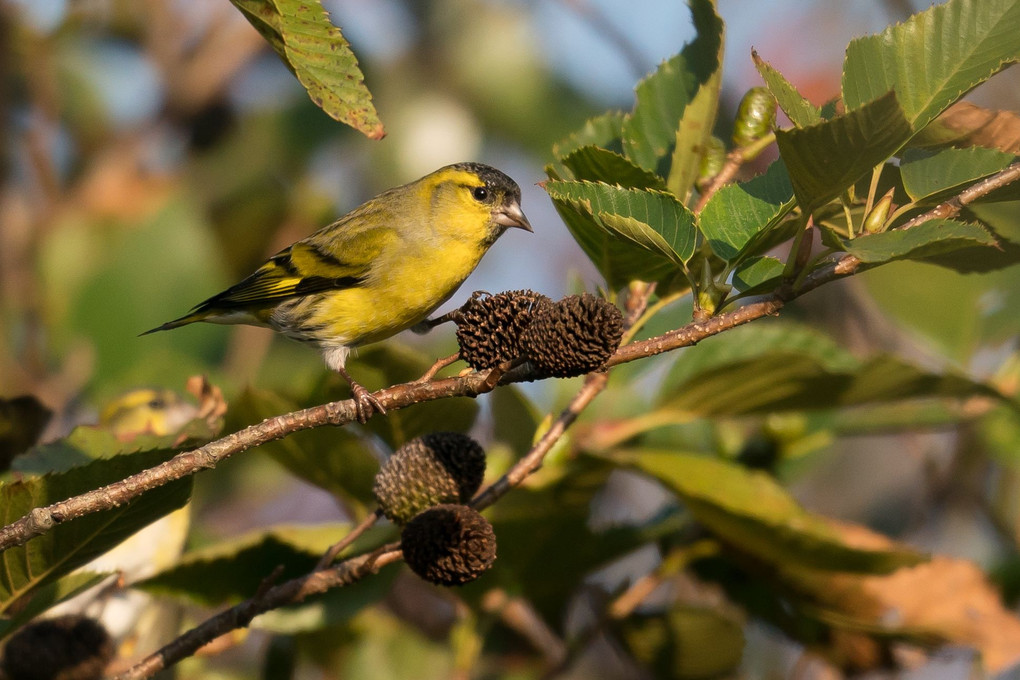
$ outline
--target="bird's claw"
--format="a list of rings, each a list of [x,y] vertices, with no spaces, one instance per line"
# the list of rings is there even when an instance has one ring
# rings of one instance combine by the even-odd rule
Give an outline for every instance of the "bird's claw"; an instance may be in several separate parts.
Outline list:
[[[355,402],[356,415],[357,419],[361,424],[365,424],[372,415],[376,412],[385,415],[386,410],[378,399],[371,394],[368,390],[358,383],[352,383],[351,388],[352,392],[352,396]]]

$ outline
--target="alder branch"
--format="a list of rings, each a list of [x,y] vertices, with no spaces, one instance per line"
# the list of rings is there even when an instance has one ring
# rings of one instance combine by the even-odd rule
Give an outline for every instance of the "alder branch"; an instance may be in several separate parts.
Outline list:
[[[369,575],[377,573],[381,568],[401,559],[402,554],[396,543],[381,547],[372,553],[351,558],[330,569],[314,571],[308,574],[269,588],[254,597],[224,611],[185,633],[120,675],[116,676],[115,680],[140,680],[151,677],[157,673],[192,655],[200,648],[220,636],[238,628],[247,627],[255,616],[270,610],[289,604],[302,601],[308,596],[325,592],[329,589],[349,585]]]
[[[327,425],[342,426],[355,419],[354,401],[342,400],[274,417],[193,450],[181,453],[168,461],[111,484],[42,508],[37,508],[0,530],[0,551],[20,545],[66,521],[125,504],[145,492],[215,465],[231,456],[298,431]],[[761,317],[777,314],[786,303],[828,282],[854,274],[862,262],[848,254],[807,275],[796,289],[787,286],[746,305],[705,320],[696,321],[662,335],[623,346],[607,361],[607,368],[695,344],[706,338]],[[541,379],[534,371],[524,368],[501,374],[496,369],[432,381],[406,383],[378,391],[374,395],[387,410],[398,410],[417,403],[455,396],[477,397],[492,390],[498,384]],[[962,207],[1020,178],[1020,162],[968,188],[956,197],[913,219],[899,228],[909,228],[924,221],[958,213]],[[493,488],[494,498],[476,499],[484,507],[506,491]],[[511,487],[527,476],[524,466],[517,474],[524,474],[515,481],[510,475],[505,480]],[[519,465],[540,465],[543,454],[531,461],[530,454]],[[602,388],[586,381],[593,398]],[[606,380],[604,374],[593,374],[588,381]]]

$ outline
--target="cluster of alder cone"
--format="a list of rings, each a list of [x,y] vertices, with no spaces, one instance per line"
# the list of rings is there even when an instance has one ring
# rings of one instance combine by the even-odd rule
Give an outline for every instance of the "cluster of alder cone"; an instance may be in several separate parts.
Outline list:
[[[397,449],[376,475],[374,493],[383,515],[402,527],[401,544],[405,561],[419,577],[442,586],[461,585],[477,578],[493,564],[496,556],[496,541],[491,524],[468,504],[483,482],[486,461],[483,448],[469,436],[453,432],[436,432],[415,439]],[[545,296],[527,289],[489,295],[476,292],[454,315],[461,357],[477,370],[526,361],[542,376],[574,377],[602,368],[619,344],[624,329],[621,311],[603,298],[588,294],[569,296],[555,303]]]

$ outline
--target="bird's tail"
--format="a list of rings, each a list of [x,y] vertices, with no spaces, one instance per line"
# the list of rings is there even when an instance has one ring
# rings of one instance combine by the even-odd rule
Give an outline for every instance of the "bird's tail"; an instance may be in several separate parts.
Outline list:
[[[200,321],[204,320],[210,316],[210,311],[194,311],[186,315],[177,319],[168,322],[139,334],[139,337],[156,332],[169,330]]]

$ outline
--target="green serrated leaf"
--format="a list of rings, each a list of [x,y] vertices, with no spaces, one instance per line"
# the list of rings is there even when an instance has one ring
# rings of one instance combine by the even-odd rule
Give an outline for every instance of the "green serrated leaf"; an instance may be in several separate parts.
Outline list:
[[[696,243],[695,219],[693,214],[671,194],[665,192],[620,188],[601,183],[583,182],[549,181],[544,187],[555,203],[562,203],[576,210],[581,209],[592,215],[598,224],[614,234],[674,262],[680,267],[693,256]]]
[[[135,586],[154,592],[186,597],[202,604],[213,606],[240,601],[253,595],[267,576],[280,567],[284,568],[276,580],[282,582],[309,572],[330,546],[344,537],[352,528],[347,522],[313,525],[277,525],[267,529],[261,529],[185,554],[173,567],[140,582]]]
[[[605,280],[608,288],[615,291],[626,286],[632,281],[662,281],[675,279],[679,272],[672,259],[653,253],[606,230],[586,208],[568,201],[554,201],[554,206],[573,237]]]
[[[851,112],[892,90],[896,92],[905,117],[913,131],[919,131],[967,92],[1010,64],[1020,60],[1020,0],[951,0],[915,15],[903,23],[891,26],[878,35],[856,39],[848,45],[844,64],[842,88],[844,102]]]
[[[798,202],[805,211],[810,211],[837,196],[874,167],[891,157],[912,135],[911,127],[901,111],[894,92],[888,92],[879,98],[843,115],[813,126],[776,132],[777,144],[790,176]]]
[[[331,117],[356,129],[372,139],[381,139],[385,133],[355,57],[339,28],[333,25],[318,0],[231,0],[254,27],[262,34],[307,91],[312,101]]]
[[[907,149],[903,156],[900,169],[904,189],[914,201],[938,202],[966,186],[1003,169],[1016,160],[1014,155],[996,150],[977,147],[963,149],[949,148],[934,153],[915,149]]]
[[[741,256],[756,254],[745,251],[746,246],[761,232],[778,224],[779,220],[789,212],[793,205],[793,189],[784,164],[781,160],[771,164],[765,173],[743,183],[725,186],[710,199],[699,216],[699,226],[714,253],[727,262],[737,260]]]
[[[60,524],[24,545],[7,549],[0,556],[0,613],[7,612],[20,597],[57,579],[112,548],[152,522],[184,505],[189,500],[192,480],[188,477],[149,491],[127,504]],[[92,462],[69,471],[0,484],[0,520],[6,526],[35,508],[42,507],[103,486],[159,464],[172,457],[173,451],[155,450],[121,455]]]
[[[625,118],[623,128],[623,147],[625,155],[643,168],[663,176],[671,174],[666,162],[676,144],[681,121],[686,108],[693,102],[701,86],[710,82],[719,69],[719,57],[722,41],[722,23],[709,0],[693,0],[690,5],[693,19],[698,34],[695,40],[685,46],[680,53],[662,63],[654,73],[643,80],[636,86],[636,102],[633,112]],[[703,110],[696,117],[705,123],[709,105],[707,100]],[[712,129],[710,121],[699,149],[703,148]]]
[[[840,239],[843,247],[863,262],[870,264],[876,264],[901,259],[923,259],[978,245],[992,247],[997,244],[995,237],[982,226],[948,219],[938,219],[928,221],[906,230],[895,230],[874,234],[868,234],[849,240]],[[943,258],[940,264],[948,264],[952,261]]]
[[[1020,211],[1020,202],[972,205],[970,209],[997,241],[997,247],[991,249],[985,245],[978,245],[953,251],[944,255],[933,255],[925,258],[925,262],[949,268],[961,273],[987,273],[1004,270],[993,279],[977,281],[983,287],[991,284],[992,288],[981,288],[986,292],[977,297],[985,298],[988,290],[994,290],[996,296],[1005,295],[1001,307],[998,302],[993,309],[981,312],[982,317],[988,311],[992,318],[1002,318],[1006,324],[1004,329],[1007,337],[1012,337],[1016,323],[1009,312],[1020,308],[1014,295],[1020,288],[1013,265],[1020,263],[1020,222],[1016,219]],[[961,289],[961,284],[958,280],[954,286]],[[983,308],[983,303],[974,302]]]
[[[735,464],[702,456],[672,452],[639,449],[612,452],[613,460],[636,468],[660,480],[681,497],[693,516],[721,540],[736,549],[768,563],[839,571],[878,574],[923,562],[924,557],[908,549],[866,550],[849,546],[823,518],[804,509],[770,475]]]
[[[563,158],[576,150],[586,146],[596,146],[617,153],[622,153],[622,139],[623,122],[626,115],[622,112],[609,112],[590,119],[578,130],[559,142],[553,144],[552,149],[555,158]]]
[[[562,164],[569,169],[575,180],[583,181],[600,182],[630,188],[666,190],[666,185],[661,177],[636,165],[622,155],[606,149],[589,145],[577,149],[560,159]]]
[[[798,128],[813,126],[823,120],[820,110],[803,97],[797,89],[785,79],[786,78],[767,62],[761,59],[756,51],[752,49],[752,59],[760,75],[783,111]]]
[[[724,34],[724,25],[714,10],[713,3],[691,3],[695,26],[699,35],[715,36],[715,68],[711,75],[703,81],[693,98],[683,111],[676,132],[676,137],[667,180],[668,189],[686,203],[700,173],[702,159],[710,143],[718,109],[722,80],[722,65]],[[704,52],[697,57],[710,63],[713,57]],[[714,48],[711,40],[702,48],[708,50]]]
[[[364,508],[373,501],[372,487],[379,464],[366,443],[347,428],[317,428],[294,433],[282,439],[264,444],[258,450],[270,456],[294,475],[330,493],[352,507]],[[232,404],[231,417],[237,420],[239,427],[300,408],[298,404],[272,392],[249,388]]]

